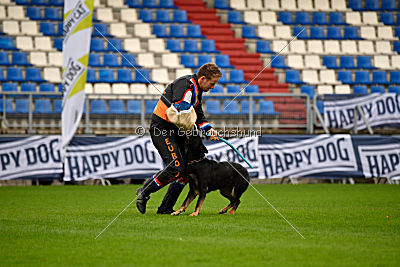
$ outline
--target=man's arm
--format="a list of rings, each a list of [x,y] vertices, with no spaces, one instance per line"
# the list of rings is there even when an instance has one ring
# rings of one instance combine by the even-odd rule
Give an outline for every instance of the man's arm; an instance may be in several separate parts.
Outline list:
[[[199,103],[195,108],[196,113],[197,117],[196,124],[200,130],[210,136],[210,140],[219,140],[218,138],[218,134],[207,121],[204,114],[202,107],[202,103]]]

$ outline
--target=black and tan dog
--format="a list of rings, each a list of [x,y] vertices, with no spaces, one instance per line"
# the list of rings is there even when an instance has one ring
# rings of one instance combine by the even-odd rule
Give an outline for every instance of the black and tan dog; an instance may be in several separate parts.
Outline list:
[[[195,211],[189,216],[197,216],[200,212],[201,207],[203,203],[207,193],[216,190],[220,190],[220,193],[230,201],[229,205],[218,212],[221,214],[225,213],[230,209],[229,214],[234,214],[240,203],[240,197],[247,189],[250,180],[248,171],[244,167],[237,163],[231,162],[217,162],[213,160],[209,160],[204,156],[208,152],[207,148],[203,145],[201,137],[197,135],[194,135],[188,138],[186,146],[186,156],[188,164],[187,170],[190,190],[180,209],[171,214],[174,215],[178,215],[182,212],[184,212],[190,203],[199,195]]]

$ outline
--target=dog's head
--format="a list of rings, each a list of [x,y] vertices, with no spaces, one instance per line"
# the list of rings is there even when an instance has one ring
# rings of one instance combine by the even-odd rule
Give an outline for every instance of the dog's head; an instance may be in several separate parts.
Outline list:
[[[189,162],[193,160],[197,160],[203,158],[208,152],[207,148],[206,147],[203,143],[201,138],[198,134],[194,134],[194,135],[188,137],[186,143],[186,149],[187,161]]]

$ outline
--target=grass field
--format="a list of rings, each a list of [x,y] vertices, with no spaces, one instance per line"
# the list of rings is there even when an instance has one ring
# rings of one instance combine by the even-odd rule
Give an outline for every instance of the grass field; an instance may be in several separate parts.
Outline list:
[[[139,214],[134,203],[95,241],[96,235],[133,199],[137,185],[108,187],[92,186],[8,187],[0,187],[0,265],[5,266],[18,264],[41,265],[239,265],[261,266],[266,265],[400,265],[400,186],[390,185],[262,185],[255,186],[307,239],[302,238],[250,187],[245,193],[236,215],[218,215],[217,211],[227,204],[227,200],[215,192],[208,194],[199,217],[188,217],[194,208],[194,202],[185,214],[179,216],[155,215],[156,210],[166,189],[151,196],[146,215]],[[181,203],[186,193],[187,187],[177,202]]]

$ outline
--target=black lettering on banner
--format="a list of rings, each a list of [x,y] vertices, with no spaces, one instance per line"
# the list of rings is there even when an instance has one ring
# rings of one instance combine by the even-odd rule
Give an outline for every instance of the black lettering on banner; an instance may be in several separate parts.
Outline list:
[[[389,164],[386,159],[385,155],[381,155],[381,174],[387,174],[391,172],[391,170],[389,166]]]
[[[376,102],[377,110],[378,115],[382,115],[386,112],[385,109],[385,105],[383,100],[379,100]]]
[[[131,148],[127,147],[129,148],[124,148],[123,151],[124,153],[125,165],[131,165],[133,162],[133,153],[131,149]]]
[[[7,168],[6,166],[10,164],[10,158],[8,154],[6,153],[2,154],[0,154],[0,159],[2,167],[2,170],[6,170]]]
[[[104,170],[107,170],[107,166],[111,163],[111,159],[109,154],[107,153],[103,153],[102,155],[101,153],[102,163],[103,161]]]
[[[364,114],[366,110],[368,114],[368,115],[367,117],[371,118],[372,116],[372,108],[373,104],[371,103],[370,103],[363,105],[363,108]]]
[[[346,148],[342,149],[341,144],[341,143],[345,141],[345,138],[339,138],[337,141],[337,146],[339,154],[341,160],[348,161],[350,160],[348,150]]]
[[[381,176],[380,175],[380,172],[377,159],[377,156],[375,155],[371,157],[372,156],[368,155],[366,156],[368,163],[371,175],[377,177]],[[373,159],[373,163],[372,161]]]
[[[143,149],[140,144],[136,144],[138,145],[135,145],[134,149],[136,162],[139,163],[143,163],[144,161],[144,156]]]
[[[303,160],[302,155],[300,151],[296,151],[295,153],[294,151],[294,158],[296,163],[296,167],[299,167],[301,162],[303,162]]]
[[[284,166],[283,168],[283,164],[279,155],[280,154],[275,154],[275,162],[276,160],[275,165],[276,163],[275,170],[276,174],[280,173],[281,172],[285,171]]]
[[[336,146],[332,143],[328,143],[326,147],[326,152],[328,153],[326,153],[331,161],[336,161],[337,159],[337,153],[335,147]]]
[[[119,154],[119,150],[117,150],[115,154],[113,153],[115,152],[111,151],[111,154],[113,161],[114,159],[115,167],[119,167],[118,158]]]
[[[55,162],[61,162],[61,155],[58,144],[60,144],[59,143],[58,139],[54,139],[49,142],[50,151],[50,155],[54,163]]]
[[[307,160],[307,164],[310,165],[311,165],[311,148],[308,149],[308,154],[306,150],[304,150],[302,151],[305,156],[306,156]]]
[[[399,165],[400,161],[399,156],[399,154],[393,153],[391,154],[389,154],[390,163],[393,170],[396,170],[396,166]]]
[[[20,155],[20,151],[21,152],[22,151],[18,150],[15,155],[14,152],[10,152],[10,154],[13,160],[14,160],[15,166],[16,167],[20,167],[19,159]]]
[[[337,112],[326,111],[330,127],[334,128],[339,127],[338,124],[336,113]]]
[[[83,156],[82,159],[82,175],[84,176],[88,174],[91,174],[92,172],[92,170],[91,170],[89,162],[86,156]]]
[[[151,143],[150,142],[149,140],[145,142],[145,150],[146,160],[150,163],[155,163],[156,159],[156,155],[155,155],[154,151],[150,151],[149,147],[147,146]]]
[[[347,119],[345,113],[344,115],[344,111],[340,110],[339,110],[340,126],[341,127],[347,126],[349,123]]]
[[[396,103],[397,112],[400,113],[400,101],[399,97],[400,99],[400,94],[397,94],[395,99]]]
[[[392,97],[387,97],[386,100],[386,105],[388,113],[392,114],[395,113],[395,105],[394,101]]]
[[[264,168],[265,176],[268,177],[273,176],[274,174],[274,172],[271,159],[271,155],[269,154],[265,155],[261,155],[262,163],[263,163],[262,165]],[[270,175],[268,175],[268,168],[270,171]],[[266,158],[267,156],[268,160],[267,162]]]
[[[285,153],[283,154],[285,163],[286,169],[290,169],[290,165],[294,164],[293,163],[293,156],[289,153]]]
[[[90,156],[92,163],[93,168],[93,172],[97,172],[97,167],[100,167],[101,165],[101,160],[100,156],[96,155],[91,155],[93,156]]]
[[[73,157],[74,165],[71,158],[72,157],[67,157],[67,158],[71,180],[74,180],[74,174],[76,171],[76,176],[79,177],[81,176],[80,171],[78,160],[78,157],[76,156]]]
[[[325,151],[323,147],[324,146],[319,145],[321,146],[316,146],[316,149],[315,147],[317,154],[318,162],[325,162],[326,160],[326,156]]]
[[[243,145],[239,145],[237,148],[238,151],[246,158],[247,158],[247,154],[244,146]],[[240,161],[238,162],[242,162],[244,161],[240,156],[236,155],[235,154],[235,158],[238,157],[236,158]]]
[[[48,145],[42,144],[38,146],[37,150],[39,159],[41,163],[46,163],[49,161],[50,155],[49,157],[49,152],[47,146]]]
[[[26,148],[25,151],[28,164],[29,165],[33,165],[37,163],[37,156],[36,152],[34,148]]]
[[[255,149],[250,149],[250,144],[256,141],[252,140],[250,140],[250,141],[246,143],[247,157],[249,161],[255,161],[257,160],[257,156],[256,151]]]

